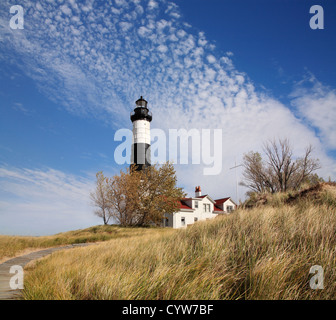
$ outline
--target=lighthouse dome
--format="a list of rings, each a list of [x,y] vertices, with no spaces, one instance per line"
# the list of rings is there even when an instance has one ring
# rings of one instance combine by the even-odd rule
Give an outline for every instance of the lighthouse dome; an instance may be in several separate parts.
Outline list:
[[[152,121],[152,113],[148,110],[147,105],[147,101],[141,96],[136,102],[136,106],[134,110],[131,114],[130,118],[132,122],[139,120],[146,120],[150,122]]]

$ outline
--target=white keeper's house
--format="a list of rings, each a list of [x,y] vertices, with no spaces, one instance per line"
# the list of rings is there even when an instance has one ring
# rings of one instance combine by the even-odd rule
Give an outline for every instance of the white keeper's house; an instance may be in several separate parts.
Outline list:
[[[198,221],[207,220],[212,219],[221,214],[228,214],[235,210],[237,206],[230,197],[214,200],[208,195],[202,195],[200,185],[195,190],[195,197],[191,198],[184,198],[179,201],[180,210],[172,214],[165,214],[164,225],[166,227],[179,228],[183,228],[193,224]]]

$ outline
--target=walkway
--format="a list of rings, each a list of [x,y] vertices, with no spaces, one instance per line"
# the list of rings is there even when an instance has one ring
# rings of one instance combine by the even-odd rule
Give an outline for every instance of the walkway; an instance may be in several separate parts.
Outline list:
[[[26,264],[33,260],[39,259],[54,252],[61,250],[74,248],[79,247],[87,246],[93,243],[86,243],[82,244],[76,244],[50,248],[34,252],[8,260],[1,264],[0,265],[0,300],[8,300],[19,299],[21,294],[21,289],[14,290],[10,288],[10,281],[11,277],[15,276],[17,273],[10,273],[10,267],[18,265],[24,268]]]

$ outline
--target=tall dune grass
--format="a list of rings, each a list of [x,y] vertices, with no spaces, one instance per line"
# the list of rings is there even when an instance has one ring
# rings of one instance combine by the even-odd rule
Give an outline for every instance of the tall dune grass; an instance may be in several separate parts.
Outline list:
[[[84,229],[60,233],[55,235],[38,237],[28,236],[8,236],[0,235],[0,261],[22,253],[28,249],[32,250],[65,245],[82,243],[106,241],[111,239],[142,235],[151,232],[150,228],[125,228],[117,226],[105,225],[100,225]]]
[[[25,280],[24,299],[217,299],[336,299],[336,264],[335,259],[336,237],[336,208],[331,200],[335,198],[332,192],[326,191],[317,205],[306,199],[302,199],[291,205],[282,203],[275,206],[258,207],[250,210],[240,210],[228,216],[219,217],[211,221],[200,222],[186,229],[165,233],[155,232],[135,238],[117,239],[92,247],[75,249],[70,252],[59,252],[27,269]],[[321,265],[324,270],[324,290],[314,290],[309,287],[309,280],[313,275],[308,272],[313,265]]]

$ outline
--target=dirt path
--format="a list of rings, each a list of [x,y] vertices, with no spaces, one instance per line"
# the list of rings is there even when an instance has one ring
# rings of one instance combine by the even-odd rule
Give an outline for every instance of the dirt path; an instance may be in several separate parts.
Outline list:
[[[8,300],[19,299],[21,294],[21,290],[19,289],[14,290],[10,288],[10,279],[16,275],[16,273],[10,273],[10,268],[13,266],[20,266],[23,268],[31,261],[36,260],[60,250],[68,249],[87,246],[93,243],[85,243],[83,244],[76,244],[59,247],[50,248],[33,252],[28,254],[16,257],[6,261],[0,264],[0,300]]]

